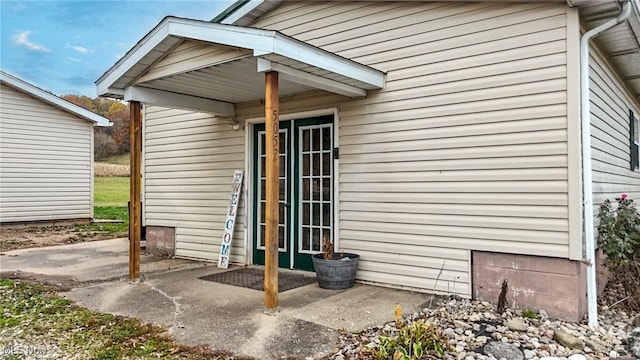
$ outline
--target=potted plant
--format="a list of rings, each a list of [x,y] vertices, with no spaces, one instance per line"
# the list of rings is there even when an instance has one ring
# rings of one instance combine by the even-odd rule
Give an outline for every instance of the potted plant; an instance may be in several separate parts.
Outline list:
[[[333,243],[325,233],[322,240],[322,253],[314,254],[312,259],[318,282],[320,288],[329,289],[346,289],[354,286],[356,274],[360,258],[359,255],[351,253],[338,253],[334,252]]]

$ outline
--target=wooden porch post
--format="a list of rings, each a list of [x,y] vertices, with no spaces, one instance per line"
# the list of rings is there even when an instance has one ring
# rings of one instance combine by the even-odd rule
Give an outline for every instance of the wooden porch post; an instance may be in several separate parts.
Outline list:
[[[264,300],[265,312],[270,313],[275,311],[278,305],[278,243],[279,233],[278,229],[279,219],[279,107],[279,95],[278,72],[270,71],[265,74],[265,129],[266,179],[266,206],[265,213],[266,217],[265,246],[265,277],[264,281],[265,295]]]
[[[141,231],[141,162],[142,136],[141,129],[142,125],[141,106],[140,102],[136,101],[129,102],[130,112],[130,197],[129,220],[129,241],[130,245],[129,256],[129,279],[135,281],[139,281],[140,277],[140,253]]]

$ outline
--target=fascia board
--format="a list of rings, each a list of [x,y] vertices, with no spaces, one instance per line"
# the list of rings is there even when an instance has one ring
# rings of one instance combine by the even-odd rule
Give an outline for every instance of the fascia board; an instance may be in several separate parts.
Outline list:
[[[303,85],[312,86],[316,88],[354,98],[361,98],[366,96],[366,90],[333,80],[325,78],[279,64],[260,58],[258,58],[257,65],[258,72],[276,71],[281,74],[284,79]]]
[[[113,84],[129,70],[134,66],[147,54],[151,51],[169,36],[169,23],[172,18],[166,18],[146,36],[131,50],[101,77],[96,82],[97,92],[98,96],[109,93],[109,89],[112,88]]]
[[[191,24],[184,22],[172,22],[170,25],[169,34],[175,36],[188,38],[223,45],[261,51],[268,51],[273,49],[272,43],[276,33],[275,31],[255,29],[210,23],[204,24]]]
[[[137,86],[132,86],[125,89],[124,96],[124,101],[138,101],[145,104],[149,104],[188,110],[192,110],[211,113],[215,115],[231,118],[235,118],[235,109],[233,104],[217,100],[203,98],[189,95],[173,93],[171,92]]]
[[[359,64],[330,52],[314,47],[310,46],[284,35],[277,33],[274,40],[273,53],[286,57],[311,65],[363,82],[377,88],[384,88],[384,73],[365,65]]]

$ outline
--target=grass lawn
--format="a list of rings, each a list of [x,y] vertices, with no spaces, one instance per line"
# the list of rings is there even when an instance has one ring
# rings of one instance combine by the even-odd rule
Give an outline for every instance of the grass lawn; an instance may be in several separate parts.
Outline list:
[[[60,297],[52,288],[19,280],[0,279],[0,347],[3,359],[22,359],[29,355],[33,358],[127,359],[234,359],[229,354],[211,350],[205,346],[191,347],[178,344],[166,335],[165,329],[159,326],[144,323],[137,319],[122,317],[90,310],[75,305],[72,301]]]
[[[126,205],[122,207],[110,206],[94,206],[94,219],[120,220],[122,222],[98,222],[87,224],[78,224],[73,226],[73,230],[80,232],[79,237],[89,239],[97,237],[104,238],[104,237],[111,238],[125,237],[128,236],[128,223],[129,225],[128,209]]]
[[[113,206],[126,208],[129,200],[129,177],[94,177],[94,206],[96,207]]]
[[[94,218],[99,219],[120,220],[124,222],[120,223],[95,223],[83,225],[77,225],[76,229],[88,232],[94,231],[100,233],[104,232],[118,236],[127,236],[128,232],[128,221],[129,177],[94,177]]]

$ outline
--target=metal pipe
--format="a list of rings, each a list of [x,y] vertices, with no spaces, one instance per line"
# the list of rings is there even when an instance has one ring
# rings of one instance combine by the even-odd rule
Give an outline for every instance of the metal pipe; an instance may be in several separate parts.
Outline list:
[[[594,227],[593,197],[592,182],[590,102],[589,73],[589,42],[594,37],[626,20],[631,15],[631,2],[626,0],[619,15],[588,31],[582,37],[580,43],[580,76],[581,110],[582,161],[583,179],[584,230],[587,267],[587,293],[588,321],[590,326],[598,326],[597,309],[597,296]]]

